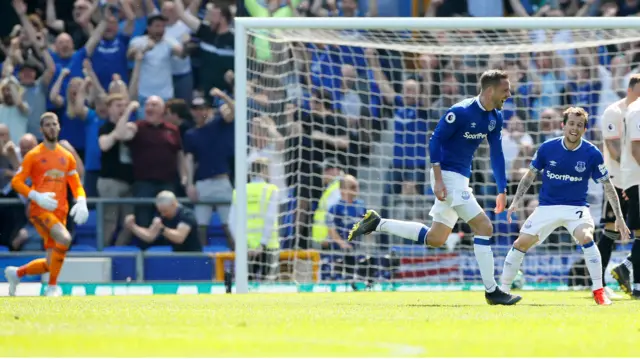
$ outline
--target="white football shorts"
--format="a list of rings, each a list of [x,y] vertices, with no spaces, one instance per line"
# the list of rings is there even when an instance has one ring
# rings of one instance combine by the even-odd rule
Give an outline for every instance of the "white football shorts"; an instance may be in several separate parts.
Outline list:
[[[594,222],[589,207],[583,206],[557,205],[543,206],[537,207],[531,215],[526,220],[520,231],[522,233],[540,237],[536,245],[541,243],[554,231],[560,227],[565,227],[572,236],[577,227],[583,224],[587,224],[594,228]]]
[[[460,217],[467,222],[483,212],[474,195],[472,188],[469,187],[469,179],[461,174],[449,171],[442,171],[442,178],[447,190],[447,196],[444,201],[440,201],[436,197],[434,205],[429,213],[434,222],[438,222],[444,224],[452,229]],[[435,182],[435,178],[432,169],[430,173],[432,191],[434,190]]]

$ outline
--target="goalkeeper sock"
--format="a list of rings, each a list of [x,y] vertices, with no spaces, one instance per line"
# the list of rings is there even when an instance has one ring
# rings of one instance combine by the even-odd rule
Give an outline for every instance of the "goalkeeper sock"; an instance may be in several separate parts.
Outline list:
[[[615,242],[620,239],[620,233],[608,230],[604,230],[600,235],[600,239],[597,244],[599,250],[601,255],[603,271],[603,276],[602,274],[603,282],[603,286],[607,285],[604,281],[605,276],[605,272],[610,260],[612,252],[615,246]]]
[[[585,261],[588,271],[592,281],[592,290],[595,290],[603,288],[602,281],[603,283],[602,272],[602,265],[601,256],[598,248],[593,241],[586,244],[582,247],[583,249]]]
[[[474,239],[474,252],[480,271],[481,277],[487,293],[493,292],[498,287],[494,277],[495,265],[492,250],[490,244],[490,237],[486,236],[476,236]]]
[[[402,221],[382,218],[376,229],[376,231],[398,236],[407,239],[418,242],[425,242],[429,227],[421,223],[417,222]]]
[[[21,278],[27,275],[39,275],[47,272],[49,269],[45,258],[41,258],[32,261],[20,267],[17,271],[17,275]]]
[[[51,258],[51,262],[49,266],[50,270],[49,282],[49,286],[57,285],[57,280],[61,270],[66,254],[68,247],[60,244],[56,244],[52,251]]]
[[[500,288],[503,292],[508,293],[510,292],[512,284],[520,268],[526,253],[519,250],[514,247],[513,246],[505,258],[504,265],[500,281],[501,285]]]

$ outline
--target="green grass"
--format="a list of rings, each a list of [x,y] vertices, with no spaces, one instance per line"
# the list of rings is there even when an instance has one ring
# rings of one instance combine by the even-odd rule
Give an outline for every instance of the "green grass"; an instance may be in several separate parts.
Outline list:
[[[426,293],[365,293],[221,295],[177,296],[24,298],[5,298],[0,308],[0,356],[272,356],[374,356],[378,357],[419,356],[592,356],[639,356],[640,325],[639,320],[640,302],[627,300],[615,302],[612,307],[597,307],[587,292],[524,292],[525,299],[515,307],[487,306],[481,292],[430,292]]]

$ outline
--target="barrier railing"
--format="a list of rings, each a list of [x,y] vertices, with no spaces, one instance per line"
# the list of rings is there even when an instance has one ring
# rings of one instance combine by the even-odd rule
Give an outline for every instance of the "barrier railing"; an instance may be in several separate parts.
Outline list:
[[[135,198],[129,197],[127,198],[88,198],[87,201],[89,205],[94,205],[96,213],[96,248],[101,251],[104,249],[104,225],[103,221],[104,215],[104,205],[151,205],[155,204],[155,198]],[[194,202],[187,198],[178,198],[178,201],[183,204],[204,204],[213,206],[218,205],[229,205],[229,202],[209,202],[211,201]],[[23,202],[16,198],[12,199],[2,198],[4,199],[0,199],[0,206],[15,205],[23,205]]]

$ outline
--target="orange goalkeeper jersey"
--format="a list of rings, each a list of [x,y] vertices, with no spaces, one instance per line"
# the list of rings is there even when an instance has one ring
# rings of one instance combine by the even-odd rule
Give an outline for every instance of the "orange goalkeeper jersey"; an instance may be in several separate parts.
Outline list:
[[[58,206],[54,212],[62,211],[67,212],[69,208],[67,197],[67,184],[69,185],[75,198],[82,197],[86,197],[80,178],[76,170],[76,163],[75,159],[71,153],[58,144],[53,150],[47,148],[44,144],[40,144],[25,155],[21,167],[12,180],[12,187],[20,194],[28,198],[29,191],[34,190],[41,193],[51,192],[55,193]],[[33,216],[43,212],[49,212],[40,207],[33,201],[31,201],[30,208],[30,215]],[[31,187],[25,182],[30,178],[31,180]]]

